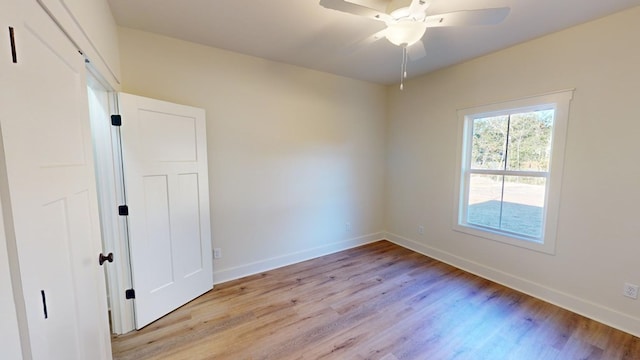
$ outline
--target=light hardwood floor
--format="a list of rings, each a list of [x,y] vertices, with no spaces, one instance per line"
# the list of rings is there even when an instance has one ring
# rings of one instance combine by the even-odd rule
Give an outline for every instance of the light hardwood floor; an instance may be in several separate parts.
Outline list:
[[[390,360],[411,359],[511,359],[518,360],[541,359],[640,359],[640,339],[586,318],[385,241],[375,243],[219,285],[213,290],[140,331],[112,338],[115,359],[376,359]]]

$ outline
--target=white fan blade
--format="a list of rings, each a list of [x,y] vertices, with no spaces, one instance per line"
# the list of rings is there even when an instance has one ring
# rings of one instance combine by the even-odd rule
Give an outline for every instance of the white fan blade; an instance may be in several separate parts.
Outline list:
[[[421,40],[407,48],[407,53],[410,59],[413,61],[420,59],[426,56],[426,52],[423,41]]]
[[[382,30],[375,33],[363,41],[366,41],[368,43],[372,43],[386,37],[386,34],[388,29],[386,28]]]
[[[498,24],[504,20],[510,11],[510,7],[503,7],[501,8],[494,8],[475,10],[470,10],[460,11],[436,15],[427,16],[424,21],[428,27],[461,26],[492,25]]]
[[[326,8],[371,18],[375,20],[383,21],[385,22],[393,20],[391,16],[383,12],[371,8],[356,4],[343,0],[320,0],[319,4]]]
[[[344,47],[342,53],[347,54],[352,54],[376,42],[381,39],[385,38],[387,29],[386,28],[365,38],[351,43]]]
[[[349,45],[349,47],[363,47],[374,43],[381,39],[385,38],[387,30],[386,28],[373,34],[361,40],[355,42]]]
[[[409,14],[423,14],[425,10],[429,7],[431,1],[427,0],[412,0],[412,1],[409,7]]]

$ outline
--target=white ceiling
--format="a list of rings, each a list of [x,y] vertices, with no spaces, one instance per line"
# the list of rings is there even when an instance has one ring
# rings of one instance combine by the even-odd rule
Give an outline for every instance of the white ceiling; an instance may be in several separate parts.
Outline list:
[[[377,83],[390,84],[400,82],[401,50],[384,39],[365,46],[353,44],[384,28],[385,23],[323,8],[318,4],[318,0],[108,0],[118,25],[147,31],[232,51]],[[434,28],[428,29],[424,40],[427,56],[408,64],[409,77],[414,77],[531,39],[629,8],[640,5],[640,0],[433,0],[427,14],[436,14],[453,11],[508,6],[512,11],[504,22],[497,26]],[[386,0],[350,0],[357,3],[384,8]]]

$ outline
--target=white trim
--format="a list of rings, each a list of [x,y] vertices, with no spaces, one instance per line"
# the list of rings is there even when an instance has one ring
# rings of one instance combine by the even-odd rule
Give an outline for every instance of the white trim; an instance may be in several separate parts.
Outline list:
[[[25,302],[17,250],[15,233],[13,229],[13,219],[9,194],[9,188],[6,170],[6,163],[2,133],[0,129],[0,289],[2,293],[0,300],[0,334],[2,341],[2,351],[10,357],[17,359],[31,359],[31,348],[26,316]]]
[[[501,170],[479,169],[469,169],[471,174],[486,175],[496,175],[515,176],[528,177],[549,178],[549,172],[539,171],[530,171],[508,170]]]
[[[448,264],[460,269],[510,288],[521,292],[594,320],[638,337],[640,337],[640,318],[625,314],[603,305],[586,300],[536,282],[531,281],[467,259],[392,233],[384,233],[385,237],[388,241]]]
[[[91,59],[96,69],[113,88],[118,89],[121,83],[116,73],[112,67],[106,60],[80,24],[65,2],[61,0],[36,0],[42,8],[61,30],[71,42],[75,48],[82,52],[86,57]]]
[[[453,230],[488,239],[553,255],[555,251],[555,247],[564,158],[564,153],[569,117],[569,106],[575,89],[569,89],[513,100],[466,108],[458,110],[458,134],[457,158],[455,182],[452,226]],[[551,154],[546,186],[545,207],[543,222],[543,234],[540,239],[512,234],[508,232],[471,225],[463,221],[462,214],[468,202],[469,179],[463,170],[469,167],[468,160],[468,143],[471,129],[469,123],[472,118],[486,117],[503,114],[514,110],[523,111],[531,111],[554,108],[554,122],[552,136]],[[478,173],[492,173],[485,170],[475,170],[467,172]],[[521,172],[515,172],[520,176],[529,176]]]
[[[479,109],[478,113],[481,113],[487,116],[490,116],[492,112],[501,111],[506,109],[525,108],[533,111],[542,107],[531,104],[533,99],[540,99],[550,99],[546,101],[544,100],[539,104],[548,104],[556,102],[559,96],[561,101],[569,101],[572,99],[575,88],[566,89],[531,95],[498,101],[493,103],[467,106],[458,110],[459,111],[466,111],[472,109]]]
[[[218,284],[263,272],[308,260],[352,248],[379,241],[384,239],[384,232],[378,232],[358,237],[331,243],[321,246],[266,259],[251,263],[227,269],[216,271],[215,259],[214,262],[214,284]]]

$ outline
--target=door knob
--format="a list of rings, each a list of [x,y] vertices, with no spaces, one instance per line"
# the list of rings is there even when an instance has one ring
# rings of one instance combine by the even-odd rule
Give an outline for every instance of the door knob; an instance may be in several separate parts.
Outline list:
[[[110,253],[106,256],[101,253],[100,255],[99,253],[99,265],[103,265],[105,261],[112,262],[113,262],[113,253]]]

